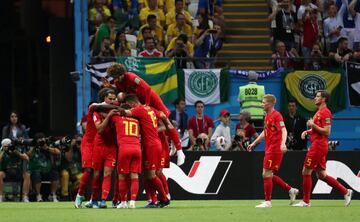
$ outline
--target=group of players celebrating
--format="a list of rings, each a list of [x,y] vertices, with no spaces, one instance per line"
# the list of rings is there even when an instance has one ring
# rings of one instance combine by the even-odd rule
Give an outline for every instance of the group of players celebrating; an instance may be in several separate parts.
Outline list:
[[[114,79],[113,85],[104,79],[104,87],[99,93],[100,103],[94,103],[89,106],[87,117],[87,124],[81,147],[83,173],[75,203],[75,207],[80,208],[84,199],[84,193],[87,184],[92,184],[91,200],[85,206],[92,208],[107,208],[106,202],[111,186],[111,176],[115,168],[117,173],[114,186],[113,207],[122,208],[135,208],[139,185],[139,175],[144,170],[144,186],[149,202],[146,208],[162,208],[170,204],[170,196],[166,178],[162,172],[162,168],[168,168],[170,164],[170,151],[168,138],[171,140],[177,151],[177,164],[182,165],[186,158],[182,151],[180,138],[177,131],[168,119],[170,112],[159,97],[144,80],[135,74],[127,71],[123,65],[114,63],[107,70],[108,75]]]
[[[308,130],[304,131],[301,136],[303,140],[308,134],[310,137],[311,145],[305,158],[302,172],[303,178],[303,200],[297,203],[294,203],[299,190],[292,187],[282,180],[279,176],[275,175],[278,171],[282,162],[283,154],[287,151],[286,144],[287,132],[284,124],[282,115],[274,109],[276,98],[270,94],[265,95],[262,101],[263,108],[266,113],[264,124],[264,130],[255,141],[248,146],[248,151],[252,151],[261,140],[265,138],[265,154],[263,162],[263,177],[265,201],[255,207],[258,208],[268,208],[272,207],[271,201],[273,184],[274,184],[287,191],[290,197],[290,205],[297,207],[310,207],[310,196],[312,188],[312,172],[315,171],[318,178],[337,190],[344,196],[345,206],[349,206],[354,192],[350,189],[346,189],[338,180],[326,174],[326,158],[328,151],[328,139],[331,130],[332,116],[331,112],[327,107],[326,103],[330,97],[329,93],[323,90],[318,90],[315,95],[314,102],[318,109],[313,118],[307,121]]]

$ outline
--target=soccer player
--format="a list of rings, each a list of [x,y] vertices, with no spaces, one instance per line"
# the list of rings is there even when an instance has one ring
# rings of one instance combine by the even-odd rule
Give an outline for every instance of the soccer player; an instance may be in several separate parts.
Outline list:
[[[151,88],[145,81],[135,74],[131,72],[127,72],[126,68],[121,64],[115,63],[107,69],[107,73],[114,79],[114,83],[116,87],[119,91],[127,94],[132,93],[136,95],[139,99],[141,103],[151,106],[158,110],[163,112],[168,118],[170,114],[169,109],[165,106],[163,102],[157,93],[151,89]],[[178,160],[177,161],[177,165],[182,165],[185,160],[185,156],[183,152],[182,153],[181,141],[175,127],[171,124],[167,128],[168,135],[171,139],[176,147]],[[104,87],[111,87],[110,83],[105,79],[103,79]]]
[[[86,128],[84,136],[83,136],[80,148],[81,154],[83,173],[81,178],[77,196],[76,195],[75,204],[75,208],[80,208],[83,200],[84,200],[84,196],[85,188],[87,184],[91,183],[92,173],[93,173],[92,164],[93,142],[97,131],[93,120],[93,111],[90,107],[91,103],[89,105],[87,117]]]
[[[340,191],[342,195],[344,195],[345,202],[345,206],[348,206],[350,204],[353,192],[351,189],[347,189],[338,181],[326,173],[326,158],[328,151],[328,138],[330,134],[331,129],[332,117],[331,111],[327,107],[326,103],[329,99],[330,96],[329,93],[323,90],[318,90],[314,99],[315,104],[318,108],[318,110],[313,117],[313,118],[307,121],[307,126],[311,128],[301,134],[302,140],[308,135],[310,135],[311,141],[311,145],[305,159],[302,172],[303,178],[303,200],[296,204],[292,205],[298,207],[310,207],[310,197],[312,186],[312,179],[311,175],[314,170],[318,176],[317,177],[325,182],[330,186]]]
[[[94,141],[93,162],[94,176],[92,188],[92,194],[93,208],[97,208],[97,202],[99,194],[100,188],[100,172],[104,171],[103,172],[103,177],[101,199],[100,208],[107,208],[106,200],[110,191],[111,185],[111,175],[116,164],[116,155],[117,149],[115,129],[110,122],[112,116],[118,114],[118,111],[115,109],[111,109],[108,113],[100,112],[94,112],[93,118],[96,128],[97,132]],[[110,104],[111,105],[117,103],[116,94],[113,89],[105,88],[99,91],[99,95],[100,99],[106,104]]]
[[[141,147],[139,137],[139,131],[140,129],[138,120],[133,118],[123,116],[115,115],[111,118],[115,125],[118,146],[119,146],[117,171],[118,173],[118,184],[114,185],[119,187],[120,196],[121,202],[116,208],[135,208],[135,200],[136,202],[139,187],[139,183],[138,176],[141,172]],[[127,195],[128,191],[127,180],[131,178],[130,201],[129,207],[127,205]],[[125,107],[126,109],[131,107]],[[124,108],[123,104],[122,107]]]
[[[155,109],[151,107],[146,105],[142,105],[136,95],[132,94],[128,94],[125,98],[125,102],[133,108],[129,110],[121,110],[120,112],[122,115],[131,116],[139,119],[141,130],[143,150],[143,166],[145,175],[145,179],[149,186],[153,189],[158,192],[160,200],[156,206],[161,208],[166,206],[170,204],[170,200],[167,198],[162,182],[156,174],[157,170],[161,169],[161,159],[162,147],[161,142],[158,135],[158,118],[165,118],[165,116]],[[152,208],[156,203],[151,203]]]
[[[262,102],[262,106],[266,114],[264,122],[264,129],[260,135],[256,138],[254,142],[250,144],[247,148],[248,151],[252,151],[255,147],[261,140],[265,138],[265,154],[263,162],[263,177],[264,187],[265,201],[255,207],[258,208],[268,208],[273,207],[271,203],[273,183],[288,191],[290,198],[290,205],[294,202],[298,193],[298,189],[293,188],[283,181],[280,177],[275,175],[278,171],[280,167],[283,155],[287,150],[285,143],[287,136],[287,132],[284,124],[282,115],[277,111],[275,110],[274,106],[276,102],[275,96],[270,94],[266,94],[263,98]]]

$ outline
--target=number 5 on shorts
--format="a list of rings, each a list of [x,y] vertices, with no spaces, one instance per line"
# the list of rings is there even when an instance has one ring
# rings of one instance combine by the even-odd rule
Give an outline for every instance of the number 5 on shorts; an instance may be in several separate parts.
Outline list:
[[[312,159],[311,158],[307,158],[306,161],[306,166],[311,166]]]

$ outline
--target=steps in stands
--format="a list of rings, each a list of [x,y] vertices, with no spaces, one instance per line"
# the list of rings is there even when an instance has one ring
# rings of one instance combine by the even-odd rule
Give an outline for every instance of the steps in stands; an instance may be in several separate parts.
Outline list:
[[[223,9],[225,20],[225,41],[222,48],[218,53],[219,59],[217,63],[218,66],[228,66],[232,68],[242,69],[263,70],[272,69],[270,62],[271,51],[270,42],[270,23],[266,20],[269,14],[268,9],[268,5],[266,0],[223,0]]]

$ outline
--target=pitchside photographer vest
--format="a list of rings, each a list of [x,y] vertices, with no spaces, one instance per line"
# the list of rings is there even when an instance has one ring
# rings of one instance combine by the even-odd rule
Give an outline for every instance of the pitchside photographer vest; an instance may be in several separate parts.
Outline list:
[[[239,87],[239,99],[241,102],[241,111],[248,111],[251,115],[251,119],[257,120],[262,119],[263,119],[265,113],[262,107],[262,101],[264,94],[265,96],[265,91],[264,86],[255,84],[254,83],[250,83],[250,84],[243,86]]]

